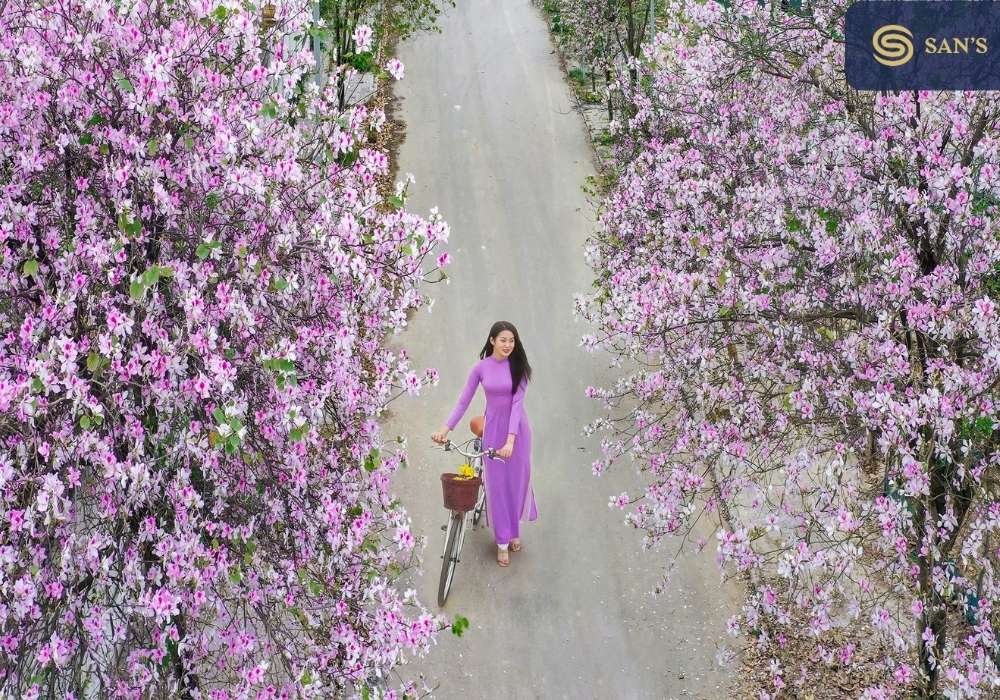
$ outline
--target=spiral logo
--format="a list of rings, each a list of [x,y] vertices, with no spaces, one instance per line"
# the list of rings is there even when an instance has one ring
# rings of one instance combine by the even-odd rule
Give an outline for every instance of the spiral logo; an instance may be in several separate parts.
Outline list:
[[[907,28],[897,24],[889,24],[881,27],[873,33],[872,40],[875,60],[884,65],[893,67],[902,65],[909,61],[913,55],[912,33]]]

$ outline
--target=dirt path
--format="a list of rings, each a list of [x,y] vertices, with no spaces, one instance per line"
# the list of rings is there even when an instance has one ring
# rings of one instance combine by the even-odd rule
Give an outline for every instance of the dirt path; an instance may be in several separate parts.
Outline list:
[[[589,467],[598,454],[597,440],[581,437],[581,428],[596,415],[596,403],[584,397],[584,388],[610,378],[601,357],[585,354],[577,345],[585,327],[573,321],[573,292],[589,289],[590,278],[581,247],[593,223],[581,185],[593,169],[585,128],[571,101],[539,11],[526,0],[463,0],[441,14],[442,34],[423,34],[399,46],[407,77],[397,85],[407,135],[399,153],[399,178],[412,171],[417,180],[407,207],[423,214],[436,205],[451,225],[452,284],[432,289],[437,299],[432,313],[420,312],[400,340],[411,350],[415,368],[437,367],[442,381],[422,396],[397,400],[386,432],[408,437],[412,464],[394,481],[412,516],[415,532],[429,536],[425,575],[413,582],[425,602],[434,605],[445,512],[441,505],[439,474],[458,462],[431,447],[428,437],[448,415],[494,319],[516,323],[536,374],[525,401],[533,433],[533,480],[540,520],[523,525],[524,548],[505,570],[496,565],[491,531],[470,532],[446,613],[468,616],[472,624],[462,639],[446,633],[432,655],[406,667],[406,675],[424,674],[441,682],[436,698],[726,698],[729,671],[715,667],[716,644],[727,643],[725,621],[733,607],[732,591],[721,588],[712,546],[677,578],[675,591],[657,599],[650,596],[666,554],[640,551],[638,533],[623,526],[620,511],[607,509],[608,498],[637,477],[624,470],[595,479]],[[467,420],[485,405],[481,391],[454,436],[467,436]]]

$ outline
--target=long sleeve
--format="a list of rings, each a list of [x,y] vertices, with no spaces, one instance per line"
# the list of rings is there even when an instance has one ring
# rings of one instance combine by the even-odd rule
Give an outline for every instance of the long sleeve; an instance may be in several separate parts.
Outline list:
[[[475,393],[481,378],[479,371],[479,365],[476,363],[470,371],[466,384],[462,392],[454,409],[446,422],[449,430],[454,430],[455,425],[462,419]]]
[[[523,403],[527,382],[523,377],[522,380],[512,399],[508,428],[507,432],[516,434],[518,431],[523,411]]]

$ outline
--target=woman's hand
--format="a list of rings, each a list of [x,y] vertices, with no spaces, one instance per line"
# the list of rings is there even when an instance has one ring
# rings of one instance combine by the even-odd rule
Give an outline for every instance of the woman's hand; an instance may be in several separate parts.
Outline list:
[[[514,443],[513,437],[508,437],[507,441],[504,446],[497,451],[497,455],[501,458],[505,459],[510,457],[513,451]]]
[[[446,442],[448,434],[451,430],[446,426],[442,426],[439,430],[431,435],[431,440],[439,444],[442,444]]]

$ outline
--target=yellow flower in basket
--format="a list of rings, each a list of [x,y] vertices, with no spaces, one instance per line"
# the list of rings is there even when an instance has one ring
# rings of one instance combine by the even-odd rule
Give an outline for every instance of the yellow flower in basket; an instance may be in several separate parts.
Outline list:
[[[459,474],[458,479],[470,479],[475,477],[475,470],[467,463],[460,466],[458,472]]]

